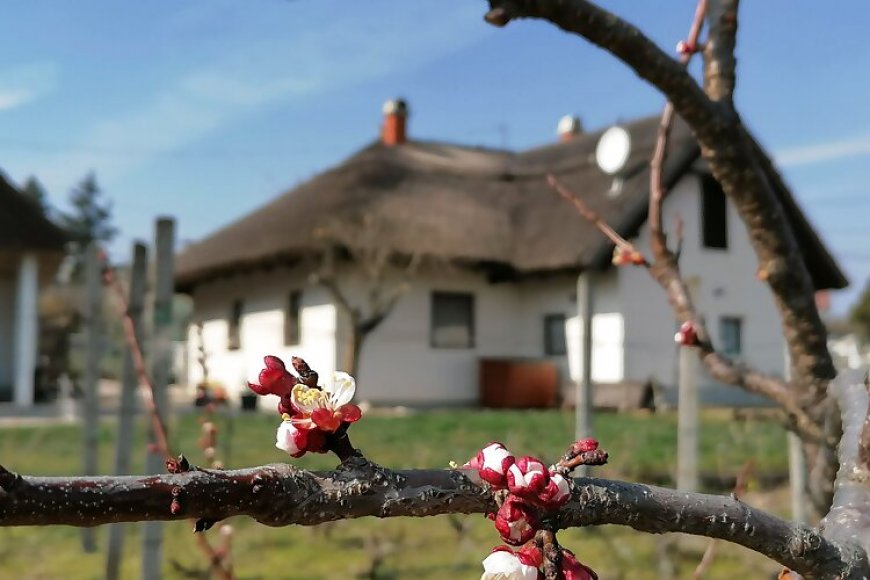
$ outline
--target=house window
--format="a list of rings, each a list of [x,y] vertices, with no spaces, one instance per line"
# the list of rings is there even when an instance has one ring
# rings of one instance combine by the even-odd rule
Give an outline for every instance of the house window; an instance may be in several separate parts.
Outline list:
[[[702,245],[707,248],[728,249],[728,231],[726,197],[720,185],[712,175],[706,174],[701,177],[702,195],[701,219],[702,223]]]
[[[231,309],[230,316],[228,323],[228,350],[236,350],[241,347],[240,334],[240,330],[243,307],[243,301],[239,299],[233,301]]]
[[[544,316],[544,349],[545,355],[552,356],[567,355],[566,334],[566,316],[563,314],[549,314]]]
[[[284,324],[284,345],[298,345],[301,341],[301,306],[302,292],[297,290],[290,292],[286,306]]]
[[[431,318],[430,341],[431,346],[435,348],[474,348],[474,295],[467,293],[433,292],[431,302]]]
[[[722,353],[730,357],[739,357],[742,353],[742,319],[738,317],[728,316],[722,316],[719,321],[719,335]]]

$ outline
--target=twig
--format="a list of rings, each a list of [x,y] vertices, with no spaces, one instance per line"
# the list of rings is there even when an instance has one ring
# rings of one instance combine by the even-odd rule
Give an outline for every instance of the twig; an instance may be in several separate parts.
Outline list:
[[[167,461],[172,461],[175,457],[171,450],[168,440],[165,424],[158,411],[156,403],[155,388],[146,369],[143,353],[137,338],[133,321],[127,312],[128,306],[124,291],[111,266],[104,251],[98,250],[98,257],[103,267],[103,277],[106,285],[114,291],[116,311],[121,319],[124,331],[125,340],[131,353],[135,369],[138,375],[142,394],[155,437],[157,449]]]
[[[655,148],[650,164],[650,184],[649,219],[651,239],[650,243],[652,252],[656,260],[661,259],[667,255],[668,251],[662,220],[662,208],[665,192],[663,181],[663,167],[666,156],[669,137],[675,114],[673,103],[668,99],[663,110],[658,128]],[[685,48],[680,55],[679,61],[684,66],[688,65],[697,49],[706,10],[706,0],[699,0],[688,37],[684,44]]]
[[[157,451],[162,454],[168,468],[178,466],[182,461],[174,456],[170,447],[164,420],[160,414],[156,404],[155,387],[146,368],[142,349],[136,334],[134,323],[128,312],[128,305],[123,289],[110,264],[104,251],[98,250],[98,258],[103,268],[103,277],[106,285],[114,291],[116,310],[122,322],[125,340],[129,349],[138,376],[145,405],[154,434]],[[211,568],[216,571],[222,580],[233,580],[232,572],[224,570],[220,557],[202,536],[197,540],[197,544],[209,560]]]
[[[618,247],[627,252],[638,252],[637,248],[620,235],[609,225],[577,195],[562,184],[558,180],[554,175],[548,173],[547,178],[548,185],[553,189],[568,202],[572,203],[577,210],[583,217],[597,228]]]

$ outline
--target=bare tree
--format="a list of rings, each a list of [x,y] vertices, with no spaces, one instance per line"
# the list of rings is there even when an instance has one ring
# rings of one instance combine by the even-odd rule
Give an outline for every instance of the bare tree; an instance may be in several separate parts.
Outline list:
[[[346,332],[341,333],[343,355],[340,367],[354,376],[358,376],[361,351],[366,338],[378,328],[389,315],[399,301],[411,289],[410,279],[420,263],[419,255],[400,258],[390,242],[391,230],[385,222],[370,215],[365,215],[354,221],[337,221],[320,229],[315,233],[326,246],[311,278],[311,282],[325,288],[330,294],[347,326]],[[339,272],[339,262],[343,256],[354,271],[350,274],[359,274],[361,279],[345,284],[341,282],[343,272]],[[362,298],[355,297],[350,287],[353,282],[360,282]]]
[[[664,94],[668,101],[652,166],[650,217],[652,237],[651,259],[635,259],[663,287],[692,338],[684,343],[696,351],[714,378],[768,397],[787,413],[789,426],[805,441],[814,464],[812,501],[826,515],[820,528],[782,520],[731,497],[681,492],[639,484],[591,478],[573,479],[569,501],[547,518],[547,527],[539,532],[546,578],[559,578],[557,554],[551,558],[555,530],[573,526],[620,524],[648,533],[682,532],[730,541],[762,553],[807,578],[856,580],[870,578],[870,423],[867,373],[861,371],[847,372],[837,378],[826,345],[826,333],[813,302],[813,284],[776,191],[786,188],[767,155],[744,126],[732,100],[737,71],[734,53],[738,20],[738,0],[701,0],[688,38],[678,59],[671,58],[633,25],[585,0],[490,0],[486,20],[500,27],[525,17],[546,20],[609,51]],[[0,525],[93,525],[121,521],[198,519],[197,529],[205,529],[214,521],[245,514],[268,526],[303,525],[367,516],[388,517],[494,512],[502,500],[474,469],[392,471],[369,461],[352,447],[344,426],[326,439],[325,448],[336,453],[342,464],[331,472],[308,472],[283,463],[233,471],[193,468],[175,460],[171,475],[59,478],[21,476],[0,468]],[[717,352],[693,303],[679,267],[679,250],[669,248],[661,220],[663,192],[659,176],[673,114],[687,121],[701,146],[703,157],[744,221],[758,259],[758,277],[768,283],[779,310],[793,368],[790,382],[740,365]],[[642,253],[602,222],[553,176],[550,184],[626,252]],[[696,51],[704,57],[704,83],[698,84],[683,66]],[[707,24],[706,40],[698,40],[702,22]]]

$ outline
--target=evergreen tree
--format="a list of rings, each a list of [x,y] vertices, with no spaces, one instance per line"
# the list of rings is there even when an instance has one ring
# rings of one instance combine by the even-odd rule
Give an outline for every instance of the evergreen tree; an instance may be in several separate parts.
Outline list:
[[[47,195],[42,185],[35,176],[29,176],[21,189],[22,194],[29,199],[42,210],[44,215],[49,215],[49,209]]]
[[[97,182],[95,174],[91,171],[70,193],[70,203],[73,208],[71,212],[62,214],[60,220],[61,224],[67,231],[73,241],[71,245],[72,271],[72,276],[77,279],[82,268],[84,252],[89,243],[94,242],[106,243],[111,241],[117,233],[117,229],[111,224],[112,210],[112,202],[104,196]]]

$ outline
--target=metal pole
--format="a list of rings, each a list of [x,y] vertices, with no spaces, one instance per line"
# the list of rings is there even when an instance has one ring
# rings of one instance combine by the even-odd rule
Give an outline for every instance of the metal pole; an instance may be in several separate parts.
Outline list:
[[[678,404],[678,434],[677,489],[685,491],[695,491],[698,487],[699,425],[698,360],[697,354],[693,348],[681,347],[679,351]],[[688,289],[693,300],[697,301],[700,282],[699,277],[693,277],[687,280]]]
[[[592,273],[588,271],[578,275],[576,292],[577,298],[577,312],[580,324],[580,340],[579,373],[576,385],[575,404],[575,435],[576,439],[591,437],[593,432],[592,427],[593,390],[592,383],[592,350],[593,286]],[[583,478],[589,475],[589,466],[582,466],[577,469],[577,474]]]
[[[130,462],[137,409],[137,399],[138,375],[135,368],[132,355],[128,347],[125,352],[123,363],[120,403],[118,414],[118,431],[115,457],[114,472],[119,475],[129,474],[131,469]],[[141,345],[142,337],[142,314],[147,276],[147,248],[141,243],[134,244],[127,313],[133,323],[137,339]],[[106,567],[106,580],[115,580],[119,578],[123,551],[125,524],[116,523],[109,526],[109,533]]]
[[[157,410],[168,423],[169,405],[167,389],[172,365],[172,304],[174,288],[174,220],[170,218],[158,218],[156,225],[155,254],[155,289],[154,318],[152,342],[152,363],[151,367]],[[159,522],[145,522],[143,526],[143,552],[142,575],[143,580],[159,580],[161,576],[163,523]],[[149,453],[146,462],[146,468],[149,473],[161,473],[165,469],[163,457],[158,453]],[[149,440],[154,442],[153,432]]]
[[[101,265],[98,256],[98,248],[94,242],[87,247],[85,254],[85,273],[86,305],[85,318],[86,352],[83,382],[84,402],[82,409],[83,433],[83,469],[85,475],[96,475],[98,471],[99,408],[98,385],[100,374],[102,351],[101,327],[102,303]],[[97,551],[95,529],[82,529],[83,550],[89,554]]]
[[[677,489],[684,491],[695,491],[698,486],[698,448],[699,426],[699,403],[697,379],[697,355],[692,348],[682,347],[679,351],[678,435]]]

